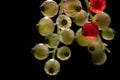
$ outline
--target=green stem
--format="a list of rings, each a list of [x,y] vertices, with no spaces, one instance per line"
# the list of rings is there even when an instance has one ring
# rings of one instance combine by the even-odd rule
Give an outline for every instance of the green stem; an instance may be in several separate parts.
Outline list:
[[[106,50],[108,53],[112,52],[105,46],[109,46],[105,43],[103,44],[104,50]]]
[[[108,44],[104,43],[103,43],[103,49],[107,51],[108,53],[112,52],[107,48]],[[100,40],[101,41],[102,41],[100,35],[98,35],[98,36]]]
[[[59,15],[62,15],[63,11],[63,6],[64,0],[61,0],[60,4],[58,5],[60,6]],[[51,53],[53,53],[52,58],[55,59],[55,55],[56,53],[57,47],[55,48],[54,49]],[[57,26],[57,33],[59,37],[60,30]]]
[[[104,49],[109,53],[111,52],[105,45]]]
[[[51,54],[55,51],[51,50],[53,51],[49,51],[49,54]]]
[[[60,16],[63,12],[63,6],[64,0],[61,0],[60,5],[60,9],[59,14]]]
[[[60,6],[59,15],[62,15],[63,11],[63,6],[64,0],[61,0],[60,4],[58,5]],[[57,26],[57,33],[59,36],[60,30]]]
[[[89,4],[88,0],[85,0],[85,1],[87,8],[88,13],[89,11]]]
[[[58,47],[54,48],[52,58],[55,59],[55,55],[57,48]]]
[[[86,0],[85,1],[87,7],[87,11],[89,15],[87,16],[90,16],[90,19],[93,20],[93,16],[90,10],[89,9],[89,2],[90,1]]]

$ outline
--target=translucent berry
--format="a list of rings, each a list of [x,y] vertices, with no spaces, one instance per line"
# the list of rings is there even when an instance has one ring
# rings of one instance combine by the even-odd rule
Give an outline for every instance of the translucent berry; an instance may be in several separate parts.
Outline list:
[[[47,74],[51,76],[57,75],[59,73],[60,69],[60,62],[59,64],[58,60],[54,59],[50,59],[45,63],[44,68],[44,69],[46,73]]]
[[[60,36],[60,41],[65,44],[68,45],[72,44],[74,40],[75,36],[74,31],[71,29],[64,29],[66,30],[62,30]]]
[[[59,42],[59,38],[57,34],[53,33],[52,34],[48,34],[45,39],[46,43],[46,45],[50,48],[56,48],[59,44],[60,40]]]
[[[51,18],[47,17],[43,17],[38,23],[37,28],[39,33],[43,36],[45,36],[49,34],[53,33],[54,29],[55,29],[54,24]]]
[[[53,16],[57,15],[58,11],[58,6],[56,2],[52,0],[47,0],[43,2],[40,7],[41,12],[44,16],[51,17],[55,17]]]
[[[65,61],[63,60],[68,60],[71,56],[71,52],[70,48],[66,46],[63,46],[59,48],[57,52],[57,55],[58,59],[62,60]]]
[[[106,56],[105,52],[101,52],[103,53],[95,54],[90,55],[92,56],[91,59],[92,63],[99,66],[104,64],[107,60],[107,54]]]
[[[56,22],[57,26],[61,29],[63,29],[70,28],[72,24],[71,18],[69,16],[65,15],[61,15],[57,17]]]
[[[104,31],[103,29],[101,34],[103,39],[108,40],[110,40],[114,39],[115,33],[115,31],[111,28],[105,28]]]
[[[35,58],[39,60],[43,60],[47,58],[49,54],[49,50],[48,47],[41,43],[38,44],[37,44],[32,48],[32,52]]]
[[[105,12],[99,12],[101,13],[97,13],[93,18],[93,22],[98,26],[99,30],[103,30],[104,28],[109,27],[110,23],[111,23],[111,19],[110,15]]]
[[[102,53],[104,52],[104,48],[103,43],[101,40],[97,39],[98,37],[96,39],[89,41],[88,45],[87,48],[88,46],[88,50],[91,54],[95,54]]]
[[[83,26],[87,21],[88,23],[88,19],[87,12],[86,11],[82,9],[80,12],[76,13],[76,15],[74,15],[73,20],[75,24],[79,26]]]
[[[77,30],[76,35],[76,40],[78,44],[78,45],[83,46],[87,46],[88,44],[88,40],[82,35],[81,28]]]
[[[106,0],[90,0],[90,10],[94,13],[98,13],[102,11],[104,11],[104,10],[106,7]]]
[[[82,28],[82,34],[86,39],[91,40],[95,39],[97,36],[99,31],[97,25],[92,22],[87,22]]]
[[[82,8],[81,2],[78,0],[65,0],[65,2],[63,6],[63,10],[65,14],[72,17],[73,16],[78,12],[80,12]]]

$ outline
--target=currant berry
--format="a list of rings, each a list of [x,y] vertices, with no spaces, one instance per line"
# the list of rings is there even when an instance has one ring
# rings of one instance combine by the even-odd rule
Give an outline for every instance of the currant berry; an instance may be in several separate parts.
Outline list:
[[[97,36],[99,31],[97,25],[95,23],[91,22],[87,22],[82,28],[82,34],[86,39],[91,40],[95,39]]]
[[[65,14],[72,17],[73,16],[77,13],[81,11],[82,7],[81,2],[78,0],[65,0],[65,2],[63,6],[63,10]]]
[[[57,55],[58,59],[62,60],[65,61],[63,60],[68,60],[71,56],[71,52],[70,48],[66,46],[63,46],[59,48],[57,52]]]
[[[90,10],[94,13],[98,13],[104,11],[104,10],[106,7],[106,0],[90,0]]]
[[[47,58],[49,54],[49,50],[48,47],[41,43],[38,44],[37,44],[32,48],[32,52],[35,58],[39,60],[43,60]]]
[[[49,34],[53,33],[54,29],[55,29],[54,24],[54,23],[51,18],[48,17],[44,17],[38,22],[37,27],[39,34],[42,34],[40,35],[45,36]]]
[[[44,69],[46,73],[47,74],[51,76],[57,75],[59,73],[60,69],[60,62],[59,64],[58,60],[54,59],[50,59],[45,63],[44,68]]]
[[[41,12],[44,16],[51,17],[55,17],[53,16],[57,15],[58,11],[58,6],[56,2],[52,0],[47,0],[43,2],[40,7],[41,11]]]

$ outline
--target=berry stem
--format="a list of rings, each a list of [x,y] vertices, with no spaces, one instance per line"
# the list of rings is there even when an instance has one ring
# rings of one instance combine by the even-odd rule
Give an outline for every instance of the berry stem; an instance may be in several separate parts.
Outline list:
[[[103,43],[103,49],[107,51],[108,53],[112,52],[107,48],[108,44],[104,43]],[[99,34],[98,35],[98,36],[101,40],[102,42],[102,40]]]
[[[63,6],[64,0],[61,0],[60,4],[58,5],[60,6],[59,15],[62,15],[63,11],[62,7],[63,9]],[[55,59],[55,56],[57,48],[58,47],[54,48],[55,49],[51,52],[53,53],[52,58]],[[57,33],[59,36],[60,30],[57,26]]]
[[[55,51],[53,50],[48,52],[50,53],[49,54],[53,53]]]
[[[64,0],[61,0],[60,5],[60,9],[59,14],[60,16],[63,12],[63,6]]]
[[[88,16],[90,16],[90,19],[93,20],[93,16],[90,10],[89,9],[90,5],[89,7],[89,2],[90,1],[86,0],[85,1],[87,8]]]
[[[109,46],[105,43],[103,44],[104,50],[106,50],[108,53],[112,52],[105,46]]]
[[[64,0],[61,0],[60,5],[59,3],[60,8],[59,11],[59,15],[62,15],[63,11],[63,6]],[[57,26],[57,33],[59,36],[60,30]]]
[[[54,48],[52,58],[55,59],[55,56],[57,48],[58,47]]]

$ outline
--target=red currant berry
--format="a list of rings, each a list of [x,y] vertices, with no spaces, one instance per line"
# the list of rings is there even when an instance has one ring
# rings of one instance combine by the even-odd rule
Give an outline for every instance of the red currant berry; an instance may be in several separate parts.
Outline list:
[[[92,11],[94,13],[98,13],[102,11],[106,8],[106,0],[90,0],[90,11]]]
[[[98,28],[96,24],[92,22],[87,22],[82,28],[82,35],[88,40],[92,40],[96,38],[98,34],[99,31]]]

